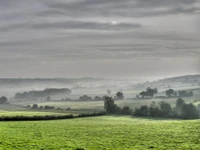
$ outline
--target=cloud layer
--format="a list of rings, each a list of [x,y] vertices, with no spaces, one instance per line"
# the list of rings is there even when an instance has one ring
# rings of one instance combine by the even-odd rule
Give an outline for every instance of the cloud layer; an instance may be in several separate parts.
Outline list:
[[[148,74],[154,74],[159,73],[161,69],[164,74],[173,74],[194,73],[199,73],[200,42],[200,32],[199,28],[200,24],[200,0],[138,0],[86,0],[22,0],[18,1],[12,0],[1,0],[0,3],[0,63],[1,61],[0,69],[4,71],[0,75],[2,77],[11,76],[37,77],[46,76],[54,77],[83,76],[138,76],[145,74],[145,71],[141,69],[149,65],[151,66],[159,61],[156,67],[150,67]],[[117,69],[112,68],[111,65],[122,67],[124,73],[117,74]],[[183,66],[179,65],[178,67],[183,69],[170,69],[173,63],[183,64]],[[20,72],[16,73],[17,67],[20,67]],[[30,68],[28,72],[22,68]],[[185,62],[186,58],[190,60]],[[55,68],[59,69],[58,73]],[[92,63],[92,66],[87,64]]]

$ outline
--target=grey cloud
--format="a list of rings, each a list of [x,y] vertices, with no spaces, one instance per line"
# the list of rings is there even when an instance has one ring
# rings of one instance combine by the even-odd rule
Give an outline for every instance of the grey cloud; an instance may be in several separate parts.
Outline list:
[[[184,59],[190,57],[190,60],[199,59],[200,37],[198,33],[199,29],[195,29],[195,15],[197,16],[200,11],[199,0],[22,0],[18,1],[12,0],[0,0],[0,19],[1,23],[0,28],[0,62],[1,60],[0,69],[11,68],[7,70],[7,75],[11,74],[20,73],[17,69],[19,65],[22,70],[27,67],[29,68],[28,74],[25,69],[22,75],[30,74],[44,76],[52,74],[56,76],[65,75],[69,72],[73,75],[78,74],[82,75],[81,65],[87,69],[86,75],[96,75],[98,74],[87,65],[91,63],[94,68],[104,74],[104,69],[110,71],[111,75],[115,75],[118,71],[119,66],[124,69],[124,75],[128,72],[132,74],[137,70],[139,75],[141,69],[139,64],[147,65],[146,61],[151,64],[156,64],[164,59],[168,60],[172,59],[183,65],[183,69],[185,68],[184,64],[189,63]],[[113,60],[109,68],[105,65],[104,61]],[[164,61],[160,68],[166,68],[168,64]],[[115,65],[117,71],[112,74],[112,65]],[[194,29],[195,32],[186,31],[188,28]],[[152,68],[152,72],[160,71]],[[127,61],[123,64],[118,61]],[[77,68],[77,73],[72,71]],[[175,17],[183,17],[180,20]],[[75,64],[69,64],[69,62],[75,62]],[[172,69],[170,64],[168,69]],[[175,66],[173,70],[178,70]],[[45,61],[44,65],[40,64]],[[36,69],[41,66],[40,70]],[[189,66],[186,70],[190,70]],[[53,71],[59,69],[59,71]]]
[[[142,25],[138,23],[132,24],[134,23],[117,23],[117,24],[98,22],[97,22],[79,21],[66,21],[62,22],[44,22],[38,23],[30,22],[14,24],[9,25],[1,27],[0,26],[0,31],[7,31],[15,29],[43,29],[41,30],[50,29],[72,29],[89,30],[129,30],[142,27]]]
[[[31,25],[31,28],[44,29],[53,28],[70,29],[79,29],[96,30],[124,30],[138,28],[142,27],[142,25],[138,23],[138,24],[125,23],[121,23],[115,24],[109,23],[93,22],[75,21],[65,21],[67,22],[63,22],[47,23],[35,24]]]
[[[108,0],[110,1],[104,0],[83,0],[85,1],[80,1],[72,3],[58,2],[49,2],[45,3],[54,11],[57,9],[56,13],[61,14],[59,15],[64,14],[70,16],[76,16],[77,14],[81,16],[90,16],[90,17],[95,14],[96,15],[101,16],[105,15],[110,16],[133,17],[142,17],[155,16],[173,14],[187,14],[196,13],[196,11],[200,10],[200,8],[194,5],[200,1],[194,0],[189,1],[187,0],[173,0],[168,1],[164,0],[128,0],[125,2],[122,0]],[[47,15],[49,14],[44,11],[43,13]]]

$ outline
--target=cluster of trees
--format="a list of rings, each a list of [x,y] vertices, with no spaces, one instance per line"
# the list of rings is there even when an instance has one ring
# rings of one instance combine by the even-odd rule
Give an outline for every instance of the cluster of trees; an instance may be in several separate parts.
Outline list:
[[[125,106],[122,108],[121,108],[115,104],[115,101],[112,97],[106,96],[104,100],[104,108],[108,114],[119,114],[126,115],[130,115],[132,114],[132,110],[127,106]]]
[[[183,99],[179,98],[180,99],[177,99],[175,107],[173,107],[168,103],[164,101],[161,101],[157,106],[155,102],[152,102],[150,106],[151,107],[149,107],[145,105],[141,106],[140,108],[136,108],[133,114],[135,116],[139,116],[154,117],[158,117],[173,118],[190,119],[198,119],[199,117],[199,109],[195,107],[192,103],[186,104]]]
[[[84,101],[89,101],[93,100],[93,98],[89,96],[85,95],[84,95],[80,97],[79,100]]]
[[[41,106],[36,105],[38,104],[34,104],[31,106],[32,105],[27,105],[28,108],[37,109],[55,109],[55,107],[53,106],[47,106],[49,105]]]
[[[87,95],[84,95],[80,97],[79,100],[84,101],[89,101],[93,100],[98,101],[103,101],[107,96],[106,95],[102,97],[98,96],[96,96],[93,98]],[[116,100],[123,100],[124,98],[124,94],[121,92],[117,92],[115,97],[113,98]]]
[[[7,97],[3,96],[1,97],[0,98],[0,104],[8,104],[8,100]]]
[[[173,97],[189,97],[193,96],[193,92],[192,91],[188,91],[184,90],[176,92],[176,91],[172,89],[168,89],[167,91],[166,89],[166,95],[168,98]]]
[[[53,88],[50,88],[46,89],[42,91],[32,91],[21,93],[16,93],[14,98],[17,99],[29,99],[27,100],[32,99],[42,98],[46,97],[56,95],[71,94],[72,91],[70,89],[66,88],[60,89]]]
[[[158,93],[158,89],[157,88],[153,88],[155,89],[149,87],[145,90],[147,91],[143,91],[138,94],[140,95],[137,95],[137,98],[152,98]]]
[[[183,90],[178,92],[180,98],[181,97],[189,97],[193,96],[193,92],[191,91],[187,91]]]
[[[153,117],[173,118],[188,119],[198,119],[200,116],[200,110],[199,112],[200,106],[199,107],[199,108],[196,107],[191,103],[188,104],[184,102],[184,100],[180,98],[178,99],[177,99],[175,107],[173,107],[168,103],[164,101],[159,102],[159,103],[157,106],[155,102],[152,102],[150,106],[144,105],[143,104],[140,108],[136,108],[134,111],[127,106],[121,108],[117,105],[115,103],[114,99],[111,97],[106,96],[104,102],[104,108],[108,114],[117,114],[138,116]]]

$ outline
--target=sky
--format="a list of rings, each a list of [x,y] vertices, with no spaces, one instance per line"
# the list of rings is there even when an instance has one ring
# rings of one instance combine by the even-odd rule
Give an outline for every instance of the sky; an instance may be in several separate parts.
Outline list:
[[[43,77],[64,77],[68,78],[77,77],[130,78],[158,78],[200,73],[200,0],[17,0],[0,0],[0,77],[26,77],[30,78]]]

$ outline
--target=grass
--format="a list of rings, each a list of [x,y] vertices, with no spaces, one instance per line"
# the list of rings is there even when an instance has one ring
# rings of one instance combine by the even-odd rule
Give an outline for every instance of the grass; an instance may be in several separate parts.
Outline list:
[[[34,111],[36,112],[32,111],[0,111],[0,117],[5,116],[47,116],[45,115],[54,116],[62,115],[71,114],[69,113],[63,113],[49,112],[38,112]]]
[[[46,150],[60,149],[67,150],[74,150],[78,149],[85,150],[114,150],[143,149],[175,149],[200,149],[200,120],[191,121],[169,120],[161,120],[145,119],[126,117],[106,116],[98,117],[75,119],[67,120],[31,122],[0,122],[0,149],[14,149],[25,150],[29,149]]]

